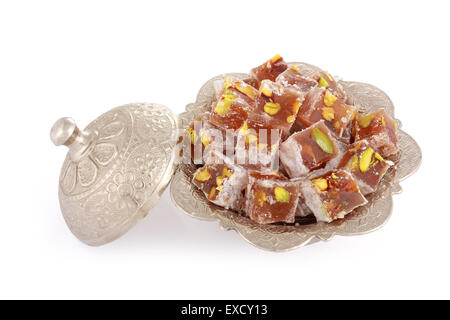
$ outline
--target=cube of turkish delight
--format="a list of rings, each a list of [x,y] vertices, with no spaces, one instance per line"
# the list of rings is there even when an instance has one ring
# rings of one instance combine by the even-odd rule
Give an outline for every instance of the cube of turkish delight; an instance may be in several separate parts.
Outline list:
[[[243,123],[248,117],[248,113],[255,108],[255,100],[257,93],[256,89],[244,82],[236,79],[226,78],[224,82],[224,88],[217,102],[213,104],[211,112],[210,121],[211,123],[219,128],[235,130],[241,127]]]
[[[345,92],[340,84],[327,72],[323,71],[320,71],[315,73],[310,77],[312,78],[318,82],[318,87],[327,89],[332,92],[335,96],[341,99],[346,100],[346,96]]]
[[[340,152],[331,132],[325,124],[323,119],[308,128],[294,134],[281,144],[280,149],[280,160],[284,167],[290,178],[294,178],[301,177],[309,173],[310,171],[324,167],[328,161],[338,156]]]
[[[318,86],[318,82],[315,80],[302,74],[297,66],[293,65],[286,70],[277,77],[276,82],[281,84],[284,86],[291,86],[305,95],[314,88]]]
[[[327,89],[317,87],[312,89],[306,96],[304,102],[303,102],[297,115],[297,120],[303,127],[307,127],[323,119],[325,123],[338,137],[342,137],[344,133],[351,124],[352,119],[356,116],[357,111],[355,107],[346,104],[343,99],[336,97],[331,91]]]
[[[206,162],[212,152],[215,151],[222,153],[230,152],[228,154],[234,154],[235,135],[225,130],[217,128],[209,123],[207,119],[210,115],[203,115],[196,118],[187,128],[184,133],[183,146],[183,156],[191,159],[194,164],[202,164]]]
[[[371,147],[367,140],[360,140],[349,147],[348,151],[344,154],[338,167],[350,172],[353,176],[358,184],[362,193],[366,195],[373,192],[377,189],[379,183],[389,168],[394,164],[390,161],[385,159]]]
[[[266,224],[279,222],[294,223],[296,210],[299,197],[299,182],[293,182],[282,176],[274,174],[263,174],[256,172],[249,173],[249,182],[246,190],[245,199],[244,210],[250,219],[260,224]]]
[[[384,157],[387,157],[398,152],[397,124],[384,110],[378,110],[358,119],[356,122],[355,131],[355,141],[366,139],[372,147]]]
[[[273,82],[269,80],[263,80],[259,89],[255,110],[251,113],[258,115],[262,118],[271,126],[281,129],[284,137],[288,136],[291,128],[296,118],[299,109],[304,97],[300,92],[292,87],[286,87],[278,83]]]
[[[278,75],[285,71],[288,67],[280,55],[276,55],[267,61],[263,64],[251,70],[250,74],[256,81],[259,86],[262,80],[268,80],[275,81]]]
[[[351,174],[343,170],[336,170],[310,180],[310,179],[303,180],[300,184],[300,189],[305,202],[314,214],[318,221],[330,222],[334,220],[344,218],[344,216],[354,210],[354,209],[367,203],[367,201],[360,191],[357,183],[353,178]]]
[[[248,175],[246,170],[234,164],[232,160],[218,153],[213,153],[213,158],[217,161],[213,161],[198,169],[194,174],[192,182],[202,191],[203,191],[207,199],[219,206],[235,210],[240,210],[243,198],[243,193],[248,181]]]
[[[278,170],[278,151],[281,138],[281,131],[275,127],[271,126],[263,117],[256,115],[250,115],[249,118],[237,132],[237,141],[235,149],[235,163],[247,169],[272,172]]]

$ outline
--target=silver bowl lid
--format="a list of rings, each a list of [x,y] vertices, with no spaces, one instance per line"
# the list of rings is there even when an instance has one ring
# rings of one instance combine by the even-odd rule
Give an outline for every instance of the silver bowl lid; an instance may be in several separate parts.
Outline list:
[[[50,136],[55,145],[66,145],[69,150],[61,170],[59,182],[59,200],[62,213],[69,228],[78,239],[89,245],[98,246],[114,240],[124,234],[149,212],[156,203],[171,180],[175,167],[175,147],[177,136],[178,121],[175,114],[168,108],[162,105],[150,103],[134,103],[115,108],[105,113],[91,123],[81,132],[71,118],[58,119],[51,130]]]

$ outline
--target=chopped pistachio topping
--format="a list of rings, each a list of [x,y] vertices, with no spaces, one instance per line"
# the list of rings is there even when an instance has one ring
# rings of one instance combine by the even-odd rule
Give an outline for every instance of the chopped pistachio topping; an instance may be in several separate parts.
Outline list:
[[[254,88],[241,82],[236,82],[236,84],[235,85],[237,90],[251,98],[254,99],[256,98],[257,92]]]
[[[277,54],[271,58],[270,62],[273,63],[274,63],[282,58],[280,55],[281,54]]]
[[[324,102],[326,106],[330,107],[336,102],[337,98],[337,97],[332,94],[328,89],[325,93],[324,98]]]
[[[189,127],[186,130],[188,133],[190,137],[190,140],[191,144],[195,144],[198,138],[197,134],[193,128]]]
[[[326,179],[322,178],[317,178],[310,181],[321,191],[323,191],[327,190],[328,186],[328,183]]]
[[[357,168],[358,168],[358,158],[355,154],[352,158],[349,159],[344,168],[347,170],[353,170]]]
[[[207,169],[202,169],[204,170],[201,170],[196,174],[195,179],[202,182],[208,181],[210,179],[211,175]]]
[[[279,187],[275,187],[274,191],[275,197],[275,199],[279,202],[285,203],[290,201],[290,192],[285,189],[286,188]]]
[[[222,171],[222,175],[227,177],[230,178],[233,174],[233,172],[227,168],[225,166]]]
[[[244,122],[244,123],[239,132],[240,135],[247,135],[249,132],[249,130],[247,122]]]
[[[267,114],[272,115],[273,115],[277,114],[280,110],[281,108],[280,104],[271,102],[267,102],[264,106],[264,110]]]
[[[320,77],[319,80],[318,85],[319,87],[323,87],[327,88],[329,87],[329,83],[322,77]]]
[[[216,184],[217,186],[221,186],[223,182],[224,178],[223,176],[217,176],[216,179]]]
[[[230,77],[225,77],[224,82],[224,88],[227,89],[231,86],[232,83]]]
[[[334,149],[333,144],[327,135],[319,129],[317,128],[313,128],[312,131],[312,137],[313,139],[323,151],[330,154],[334,152]]]
[[[224,101],[225,100],[229,100],[233,101],[236,97],[237,99],[237,96],[233,94],[232,95],[231,89],[228,93],[227,91],[223,96]]]
[[[375,153],[374,156],[375,158],[381,162],[385,160],[383,158],[379,153]]]
[[[374,150],[370,147],[362,153],[360,159],[360,171],[362,172],[366,172],[369,168],[372,160],[372,156],[374,152]]]
[[[216,109],[215,107],[215,112],[220,115],[224,115],[228,113],[232,104],[233,104],[234,100],[236,97],[235,95],[229,94],[224,94],[221,99],[217,104]]]
[[[228,96],[233,95],[233,91],[231,89],[227,88],[226,88],[223,95],[226,96]]]
[[[210,144],[210,141],[211,143],[209,136],[205,133],[203,133],[201,137],[201,141],[205,148],[206,147]]]
[[[352,169],[356,169],[358,166],[358,158],[355,154],[352,158],[351,163],[351,167]]]
[[[374,115],[373,114],[369,114],[359,119],[358,123],[360,127],[365,128],[367,128],[371,123],[374,117]]]
[[[334,119],[335,115],[334,109],[330,107],[326,107],[322,108],[322,116],[325,120],[330,121],[332,121]]]
[[[296,101],[293,105],[293,110],[295,114],[297,114],[300,108],[301,104],[302,103],[298,100],[296,100]]]
[[[216,188],[212,188],[209,194],[208,199],[210,200],[214,199],[216,190]]]
[[[295,116],[293,115],[291,115],[287,117],[286,121],[289,123],[293,123],[295,120]]]

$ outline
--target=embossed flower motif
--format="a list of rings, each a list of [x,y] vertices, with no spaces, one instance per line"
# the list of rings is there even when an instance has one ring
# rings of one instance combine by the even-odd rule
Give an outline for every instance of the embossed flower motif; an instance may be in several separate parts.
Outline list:
[[[116,204],[117,209],[121,210],[126,208],[129,209],[135,209],[140,206],[144,202],[145,198],[144,190],[145,184],[143,180],[135,175],[135,173],[131,172],[127,172],[125,173],[118,173],[114,176],[113,181],[107,185],[108,197],[108,201],[112,203]]]
[[[99,138],[90,155],[83,158],[77,163],[69,160],[62,174],[60,181],[63,191],[68,194],[72,192],[76,189],[77,183],[81,185],[81,187],[87,188],[94,184],[98,177],[99,169],[101,167],[107,167],[116,159],[118,152],[117,146],[113,143],[112,139],[121,135],[124,131],[124,125],[119,121],[114,121],[107,124],[99,130]]]
[[[143,156],[136,157],[135,162],[138,168],[141,175],[144,176],[148,177],[152,180],[152,174],[154,167],[155,169],[154,157],[149,153],[148,153]]]

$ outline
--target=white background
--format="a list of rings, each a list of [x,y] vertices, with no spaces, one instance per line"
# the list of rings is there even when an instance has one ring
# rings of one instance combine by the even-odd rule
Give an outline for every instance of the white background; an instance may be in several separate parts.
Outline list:
[[[268,298],[283,299],[306,298],[450,298],[449,217],[450,101],[449,1],[229,1],[1,1],[0,6],[0,135],[1,139],[0,176],[0,298]],[[403,193],[395,196],[393,216],[385,227],[371,234],[355,237],[340,237],[286,253],[271,253],[256,249],[233,232],[222,231],[216,223],[193,220],[175,207],[167,193],[146,218],[122,238],[103,247],[93,248],[80,243],[68,230],[60,212],[57,195],[58,175],[67,150],[50,143],[49,130],[55,120],[63,116],[72,116],[82,128],[103,112],[125,103],[145,101],[163,103],[180,114],[186,104],[193,101],[199,88],[209,78],[224,72],[245,72],[276,54],[281,53],[287,61],[305,61],[319,66],[345,79],[372,83],[388,93],[396,106],[396,115],[403,123],[403,129],[412,135],[422,148],[424,158],[420,171],[402,183]]]

